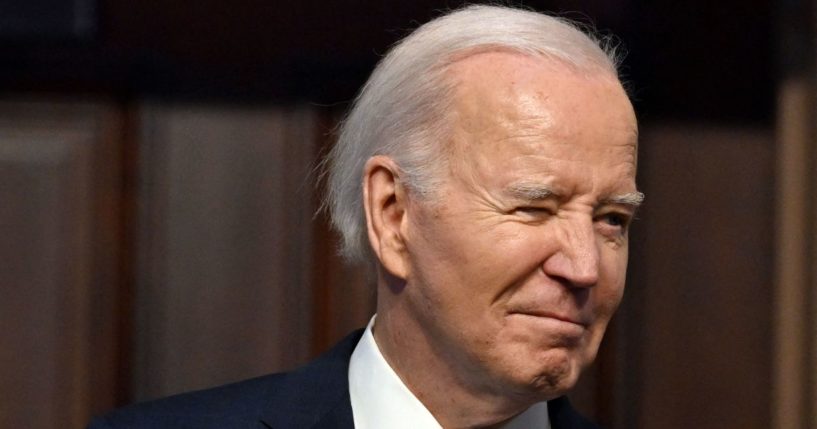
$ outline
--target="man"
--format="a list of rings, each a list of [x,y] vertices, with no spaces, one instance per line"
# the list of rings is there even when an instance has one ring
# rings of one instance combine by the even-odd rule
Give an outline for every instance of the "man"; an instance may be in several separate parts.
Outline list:
[[[598,43],[568,23],[536,13],[500,7],[472,6],[429,22],[401,42],[379,63],[342,127],[339,141],[329,158],[329,207],[349,258],[372,261],[377,277],[377,314],[364,332],[355,333],[322,358],[298,370],[130,407],[93,422],[92,427],[450,428],[493,427],[518,428],[595,428],[572,410],[563,395],[574,386],[583,368],[593,361],[607,324],[622,296],[627,260],[628,225],[643,197],[635,186],[637,127],[633,109],[618,79],[614,59]]]

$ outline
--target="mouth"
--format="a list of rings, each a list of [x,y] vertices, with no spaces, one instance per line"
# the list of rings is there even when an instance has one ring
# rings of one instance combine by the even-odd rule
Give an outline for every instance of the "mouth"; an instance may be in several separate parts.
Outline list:
[[[555,321],[577,326],[587,330],[589,324],[578,317],[574,317],[547,312],[531,311],[513,311],[508,314],[514,316],[530,317],[535,318]]]

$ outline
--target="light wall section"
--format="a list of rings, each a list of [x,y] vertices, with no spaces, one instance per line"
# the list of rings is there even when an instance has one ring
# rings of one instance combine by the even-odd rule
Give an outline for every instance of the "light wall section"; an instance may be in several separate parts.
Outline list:
[[[817,134],[814,123],[817,118],[815,80],[808,76],[798,76],[785,79],[779,87],[777,133],[777,164],[775,317],[775,382],[773,410],[775,428],[817,428],[817,322],[817,210],[817,150],[814,145]]]
[[[112,407],[116,401],[117,330],[119,209],[117,194],[120,188],[118,132],[122,117],[110,104],[102,102],[54,100],[3,100],[0,106],[0,277],[0,427],[77,428],[84,426],[92,414]]]
[[[817,177],[817,65],[817,0],[800,0],[780,3],[777,7],[777,70],[779,75],[777,89],[776,144],[775,271],[774,394],[771,402],[774,429],[800,429],[817,427],[817,290]]]
[[[134,355],[134,399],[141,400],[202,388],[291,368],[307,360],[311,352],[314,275],[313,228],[315,205],[311,174],[318,140],[315,114],[310,107],[292,107],[170,104],[149,101],[141,107],[139,149],[140,181],[136,294],[136,325]]]

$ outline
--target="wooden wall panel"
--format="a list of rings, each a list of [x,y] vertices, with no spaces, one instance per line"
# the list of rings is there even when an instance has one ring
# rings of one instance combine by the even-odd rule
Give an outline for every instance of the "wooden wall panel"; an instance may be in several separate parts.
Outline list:
[[[109,107],[87,103],[59,103],[3,102],[0,106],[0,237],[0,364],[0,427],[77,428],[84,426],[91,414],[114,405],[117,386],[115,302],[117,298],[119,217],[117,195],[120,185],[117,169],[119,144],[117,140],[118,115]]]
[[[196,389],[290,368],[305,361],[312,351],[313,232],[312,221],[315,210],[311,172],[318,141],[316,115],[309,109],[220,106],[165,105],[147,104],[141,113],[141,177],[136,339],[134,376],[135,399],[146,399]]]
[[[642,133],[642,185],[648,197],[641,226],[645,239],[642,260],[632,262],[642,270],[643,283],[636,291],[641,308],[640,330],[626,332],[637,339],[631,343],[639,355],[640,367],[625,376],[638,377],[638,422],[631,422],[631,427],[654,428],[768,428],[770,423],[772,347],[774,152],[772,130],[756,129],[668,126],[648,128]]]

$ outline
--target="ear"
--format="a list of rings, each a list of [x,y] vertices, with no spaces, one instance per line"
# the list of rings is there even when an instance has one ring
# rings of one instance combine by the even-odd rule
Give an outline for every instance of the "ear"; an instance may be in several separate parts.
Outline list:
[[[399,178],[399,169],[394,161],[386,156],[379,155],[369,159],[364,168],[363,198],[369,238],[373,250],[384,269],[392,275],[404,280],[408,274],[408,267],[405,242],[405,226],[408,200],[408,196]]]

